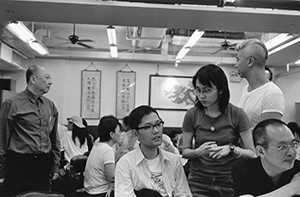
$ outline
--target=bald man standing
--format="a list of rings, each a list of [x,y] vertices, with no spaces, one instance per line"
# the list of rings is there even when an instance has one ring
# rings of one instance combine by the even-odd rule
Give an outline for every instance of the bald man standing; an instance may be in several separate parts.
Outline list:
[[[26,78],[27,86],[24,91],[4,101],[0,111],[0,182],[4,182],[4,189],[8,196],[30,190],[49,190],[49,180],[58,178],[58,171],[60,156],[60,146],[59,135],[57,130],[58,116],[58,112],[53,102],[42,95],[47,94],[52,83],[50,75],[44,67],[35,65],[29,67],[26,72]]]

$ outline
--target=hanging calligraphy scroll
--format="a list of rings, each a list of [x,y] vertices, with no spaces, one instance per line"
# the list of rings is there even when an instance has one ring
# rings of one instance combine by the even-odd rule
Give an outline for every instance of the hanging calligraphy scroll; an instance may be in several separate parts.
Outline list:
[[[81,73],[82,80],[81,83],[81,116],[82,118],[91,119],[99,119],[100,117],[100,105],[101,75],[101,71],[97,70],[96,71],[92,70],[83,70]]]
[[[128,71],[118,71],[117,74],[117,92],[116,117],[119,118],[123,118],[128,115],[133,110],[135,106],[135,90],[136,86],[135,82],[136,78],[135,77],[136,73],[132,71],[126,72]]]

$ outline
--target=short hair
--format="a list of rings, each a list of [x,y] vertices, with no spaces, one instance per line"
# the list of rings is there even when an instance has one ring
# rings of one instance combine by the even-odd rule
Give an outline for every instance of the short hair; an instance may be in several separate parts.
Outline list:
[[[225,112],[224,111],[228,105],[230,97],[230,94],[228,85],[228,81],[226,75],[222,69],[218,66],[213,64],[209,64],[200,68],[193,77],[192,82],[192,83],[195,89],[196,87],[196,81],[198,80],[201,84],[205,86],[212,87],[212,84],[214,84],[219,92],[223,92],[219,95],[219,109],[221,112]],[[204,107],[201,102],[200,103],[197,96],[196,99],[195,106],[200,107],[198,108],[203,109]]]
[[[29,67],[26,72],[26,83],[28,84],[30,80],[30,77],[39,70],[39,67],[35,65],[33,65]]]
[[[261,147],[267,148],[270,140],[269,136],[268,136],[266,127],[270,125],[277,126],[288,126],[284,122],[278,119],[267,119],[260,122],[254,127],[252,135],[253,135],[253,140],[255,148],[258,145],[263,146]]]
[[[145,115],[148,115],[152,113],[156,113],[160,120],[161,119],[157,111],[153,108],[149,106],[145,105],[141,105],[133,110],[131,112],[129,115],[129,124],[131,129],[136,129],[138,128],[140,123],[141,123],[142,119]]]
[[[121,129],[121,125],[117,118],[111,115],[107,115],[109,116],[103,116],[100,120],[98,126],[98,135],[100,139],[100,142],[106,142],[110,140],[111,139],[110,132],[115,132],[115,130],[117,127],[118,125]]]
[[[299,126],[296,122],[289,122],[287,125],[290,130],[291,130],[294,135],[296,134],[296,131]]]
[[[176,135],[177,134],[181,134],[182,132],[178,130],[172,130],[169,135],[169,136],[172,140]]]
[[[254,38],[250,39],[247,39],[241,43],[236,46],[236,50],[239,51],[246,48],[251,46],[252,47],[256,47],[255,49],[251,50],[251,56],[253,56],[260,66],[261,65],[265,65],[268,58],[268,50],[264,43],[261,40]],[[255,46],[259,46],[263,51],[263,52],[258,48]]]

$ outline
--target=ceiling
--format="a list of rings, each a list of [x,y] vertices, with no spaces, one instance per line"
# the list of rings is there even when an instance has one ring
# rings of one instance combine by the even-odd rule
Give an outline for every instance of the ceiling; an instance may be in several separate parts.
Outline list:
[[[14,20],[22,21],[50,51],[49,55],[44,58],[59,58],[92,60],[117,60],[121,61],[164,62],[175,63],[175,57],[178,52],[187,41],[189,37],[196,28],[205,31],[204,35],[182,61],[182,63],[193,64],[217,63],[224,64],[234,64],[236,53],[232,48],[225,49],[220,46],[225,39],[232,44],[238,43],[245,39],[254,37],[263,39],[275,33],[288,33],[296,35],[300,34],[300,11],[300,1],[296,0],[238,0],[234,3],[224,3],[224,0],[179,0],[125,1],[75,0],[71,1],[63,0],[0,0],[0,40],[29,58],[34,58],[39,56],[18,39],[13,36],[4,28],[7,23]],[[284,66],[288,64],[294,65],[295,60],[300,59],[300,42],[269,56],[268,65],[273,66]],[[119,52],[119,59],[111,59],[106,30],[109,25],[115,26],[117,34],[117,44]],[[93,40],[89,42],[81,42],[93,48],[88,48],[84,46],[71,43],[68,37],[73,34],[75,23],[75,34],[81,39]]]

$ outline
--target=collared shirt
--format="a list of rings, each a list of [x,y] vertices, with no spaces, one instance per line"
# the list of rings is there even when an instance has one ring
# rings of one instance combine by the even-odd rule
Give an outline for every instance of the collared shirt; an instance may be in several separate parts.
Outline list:
[[[0,177],[4,177],[5,163],[5,154],[9,151],[13,151],[22,154],[31,154],[50,153],[54,165],[53,172],[58,172],[58,169],[60,157],[60,144],[59,135],[57,130],[58,116],[58,112],[53,102],[45,97],[38,97],[26,88],[24,91],[4,101],[4,102],[0,110]]]
[[[141,150],[139,146],[132,151],[124,155],[118,162],[116,167],[115,176],[115,197],[135,197],[134,190],[140,190],[145,188],[152,189],[151,182],[151,173],[146,159]],[[167,152],[163,150],[159,149],[159,156],[162,163],[162,177],[166,191],[167,191],[168,197],[191,197],[192,195],[186,179],[186,178],[181,162],[180,156]]]

